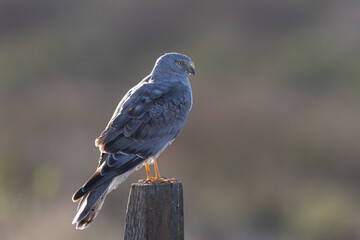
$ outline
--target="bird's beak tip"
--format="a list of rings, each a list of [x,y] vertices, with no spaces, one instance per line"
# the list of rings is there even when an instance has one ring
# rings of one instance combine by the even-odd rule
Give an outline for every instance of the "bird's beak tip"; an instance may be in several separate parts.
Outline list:
[[[188,72],[192,75],[195,75],[195,68],[193,62],[190,67],[190,71]]]

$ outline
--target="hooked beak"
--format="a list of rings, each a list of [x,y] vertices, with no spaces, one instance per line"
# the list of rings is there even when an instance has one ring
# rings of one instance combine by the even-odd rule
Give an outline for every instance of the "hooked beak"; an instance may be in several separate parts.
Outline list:
[[[189,74],[195,75],[195,68],[194,63],[191,63],[190,67],[189,68]]]

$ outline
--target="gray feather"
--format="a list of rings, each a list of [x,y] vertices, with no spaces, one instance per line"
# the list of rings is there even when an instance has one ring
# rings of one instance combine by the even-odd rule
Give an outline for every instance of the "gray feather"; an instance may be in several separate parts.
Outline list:
[[[106,128],[95,141],[95,145],[100,149],[101,153],[98,168],[93,175],[73,196],[74,201],[80,200],[78,211],[73,222],[77,225],[77,229],[84,229],[94,220],[104,201],[107,194],[126,178],[129,174],[143,165],[145,161],[158,156],[175,138],[179,134],[185,123],[192,105],[192,92],[188,78],[188,74],[194,74],[194,69],[190,58],[184,55],[176,53],[169,53],[160,57],[156,62],[151,74],[131,89],[127,93],[120,102]]]

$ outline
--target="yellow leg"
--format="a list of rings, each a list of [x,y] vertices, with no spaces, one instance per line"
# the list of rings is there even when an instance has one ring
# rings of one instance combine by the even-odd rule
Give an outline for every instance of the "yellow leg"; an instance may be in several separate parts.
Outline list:
[[[147,175],[147,179],[145,180],[139,180],[140,183],[163,183],[176,182],[177,180],[173,178],[169,179],[163,178],[162,179],[159,172],[158,165],[155,157],[153,160],[154,164],[155,174],[155,178],[152,177],[151,174],[149,166],[146,162],[145,166]]]
[[[153,161],[154,163],[155,175],[155,179],[161,179],[161,177],[159,171],[157,161],[155,157]]]
[[[156,173],[154,180],[154,182],[159,182],[163,183],[176,182],[177,180],[173,178],[169,179],[161,178],[159,171],[158,166],[156,159],[155,157],[153,161],[154,161],[155,175]]]
[[[147,175],[147,177],[144,181],[144,179],[142,179],[137,182],[142,183],[149,182],[149,181],[151,182],[155,179],[153,178],[152,178],[150,169],[148,164],[146,162],[145,164],[146,171]]]
[[[147,175],[147,179],[152,179],[151,172],[148,164],[146,162],[145,166]]]

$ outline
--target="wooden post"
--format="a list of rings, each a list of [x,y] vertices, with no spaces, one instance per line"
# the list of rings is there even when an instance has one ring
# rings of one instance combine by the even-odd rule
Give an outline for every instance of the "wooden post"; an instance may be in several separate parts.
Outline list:
[[[131,187],[127,210],[125,233],[125,240],[184,240],[184,225],[183,202],[183,195],[182,184],[178,182],[174,183],[162,183],[152,184],[134,183]]]

